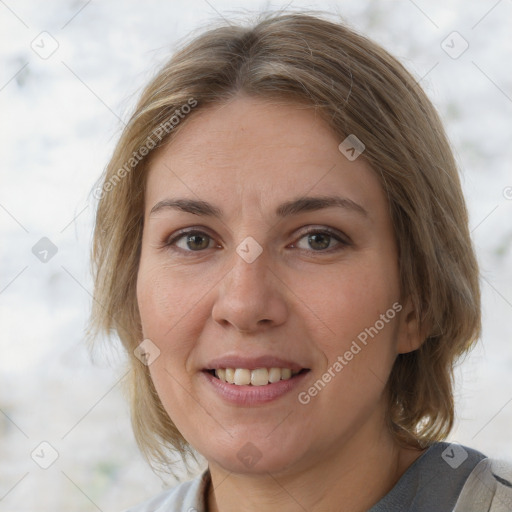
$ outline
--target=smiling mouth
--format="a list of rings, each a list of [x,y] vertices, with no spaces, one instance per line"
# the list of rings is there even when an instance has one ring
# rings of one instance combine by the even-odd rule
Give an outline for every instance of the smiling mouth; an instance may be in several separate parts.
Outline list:
[[[226,383],[240,386],[244,385],[257,386],[262,386],[274,384],[282,380],[289,380],[297,376],[310,371],[309,369],[305,368],[297,371],[293,371],[289,368],[259,368],[252,370],[241,368],[220,368],[216,369],[210,369],[205,371],[216,378]]]

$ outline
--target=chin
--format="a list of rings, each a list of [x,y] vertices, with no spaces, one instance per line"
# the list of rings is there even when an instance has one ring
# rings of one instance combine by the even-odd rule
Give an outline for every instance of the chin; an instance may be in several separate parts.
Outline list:
[[[252,437],[246,433],[241,436],[230,437],[222,446],[212,450],[212,446],[207,446],[205,450],[198,449],[210,463],[220,466],[226,471],[237,474],[266,475],[270,473],[275,474],[280,473],[298,464],[304,448],[304,442],[294,443],[292,439],[280,440],[270,437]]]
[[[210,463],[215,464],[223,468],[224,470],[234,474],[239,474],[259,476],[264,476],[269,474],[267,473],[276,474],[281,473],[294,466],[295,461],[295,457],[291,454],[274,453],[270,454],[265,452],[265,454],[249,443],[240,450],[227,456],[206,458]],[[240,451],[244,451],[243,455],[238,456]]]

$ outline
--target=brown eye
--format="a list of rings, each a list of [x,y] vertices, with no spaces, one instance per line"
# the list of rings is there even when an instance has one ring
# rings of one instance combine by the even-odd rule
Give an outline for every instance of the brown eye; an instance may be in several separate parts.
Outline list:
[[[210,248],[211,244],[213,241],[211,237],[205,233],[198,231],[190,231],[182,233],[171,240],[165,245],[170,246],[175,246],[184,251],[191,252],[197,252],[206,249]]]
[[[294,244],[297,248],[317,252],[329,252],[336,249],[341,249],[349,244],[344,240],[342,236],[325,229],[323,230],[316,230],[307,232]]]
[[[320,250],[329,248],[332,237],[331,235],[323,233],[316,233],[308,235],[308,245],[315,250]]]
[[[189,249],[194,250],[199,250],[208,248],[210,242],[209,237],[199,234],[191,234],[186,236],[186,244]]]

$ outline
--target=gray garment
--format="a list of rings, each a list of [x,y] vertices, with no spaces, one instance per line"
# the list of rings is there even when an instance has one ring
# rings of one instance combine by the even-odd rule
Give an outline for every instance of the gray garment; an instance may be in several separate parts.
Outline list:
[[[512,512],[512,465],[508,460],[492,459],[486,458],[479,463],[468,478],[460,495],[453,512]]]
[[[390,492],[367,512],[451,512],[468,477],[478,463],[486,457],[482,453],[467,447],[443,442],[439,442],[432,445],[410,466]]]
[[[452,512],[464,487],[462,499],[457,504],[456,512],[512,512],[512,508],[508,505],[512,497],[512,465],[500,466],[477,451],[462,445],[440,442],[432,445],[409,467],[389,493],[367,512]],[[210,482],[209,472],[207,470],[193,480],[181,484],[156,496],[142,504],[125,512],[205,512],[205,492]],[[475,497],[482,500],[482,506],[475,504]],[[485,464],[485,472],[478,469]],[[474,505],[468,506],[469,501]],[[469,485],[465,486],[466,480]]]

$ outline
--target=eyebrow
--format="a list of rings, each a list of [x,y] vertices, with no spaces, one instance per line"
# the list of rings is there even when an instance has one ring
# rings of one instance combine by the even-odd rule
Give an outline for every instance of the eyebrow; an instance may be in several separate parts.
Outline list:
[[[342,208],[359,214],[367,218],[369,213],[359,204],[347,198],[336,196],[317,196],[315,197],[300,197],[283,203],[277,207],[275,212],[278,217],[285,217],[309,211],[315,211],[332,207]],[[150,211],[150,216],[163,210],[172,209],[178,210],[200,216],[210,216],[221,218],[223,214],[222,210],[208,202],[200,200],[180,198],[174,199],[165,199],[155,204]]]

